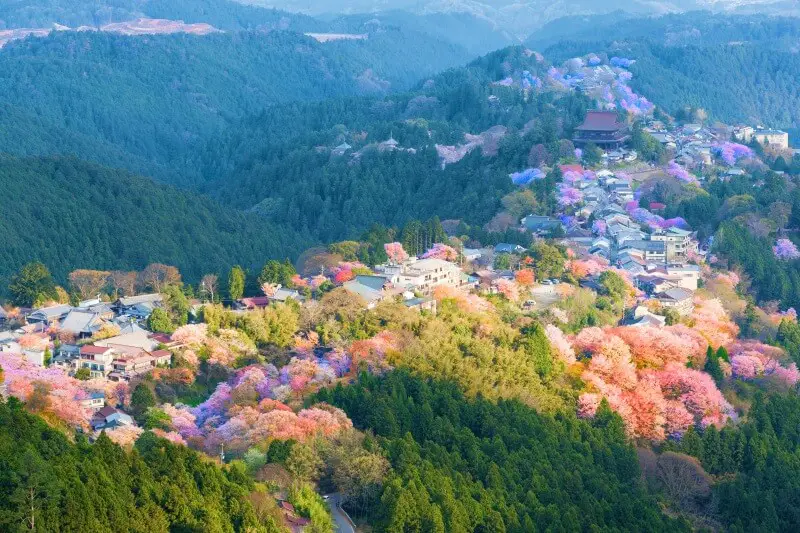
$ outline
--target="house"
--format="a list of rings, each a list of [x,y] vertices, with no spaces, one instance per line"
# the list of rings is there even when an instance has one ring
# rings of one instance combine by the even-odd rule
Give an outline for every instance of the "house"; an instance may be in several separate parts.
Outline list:
[[[631,229],[624,226],[620,227],[619,225],[613,225],[608,227],[608,232],[614,239],[618,247],[625,247],[627,242],[637,242],[644,239],[644,233],[637,229]]]
[[[429,311],[435,314],[437,310],[437,304],[436,300],[432,298],[420,297],[413,297],[415,298],[406,299],[403,303],[407,308],[420,311],[424,310]]]
[[[270,300],[274,302],[284,303],[290,299],[297,301],[301,301],[302,299],[301,295],[297,290],[278,287],[270,297]]]
[[[266,296],[260,296],[256,297],[251,297],[243,298],[239,299],[236,303],[236,308],[240,310],[253,310],[265,308],[270,305],[270,299]]]
[[[45,363],[46,354],[45,350],[31,349],[23,349],[22,354],[30,363],[37,366],[44,367]]]
[[[641,253],[644,259],[648,262],[664,262],[666,259],[666,243],[662,241],[650,240],[625,240],[623,246],[623,250],[628,249],[637,251]]]
[[[406,287],[413,291],[427,295],[437,286],[460,287],[462,270],[456,265],[444,260],[430,258],[432,259],[412,260],[404,264],[401,271],[397,276],[395,285],[399,287]]]
[[[482,249],[478,249],[462,248],[462,255],[466,261],[471,262],[476,261],[482,257],[484,253]]]
[[[344,156],[348,151],[352,149],[352,146],[345,142],[334,148],[331,152],[333,156],[338,157]]]
[[[398,150],[400,144],[392,136],[387,140],[380,143],[379,142],[378,149],[379,152],[390,152]]]
[[[618,267],[626,271],[632,276],[637,276],[646,272],[645,264],[644,260],[628,253],[623,253],[618,255],[617,262]]]
[[[119,374],[122,378],[126,380],[133,376],[147,372],[155,367],[155,362],[153,357],[145,352],[141,352],[134,356],[114,359],[113,363],[113,370],[115,374]]]
[[[90,423],[93,430],[98,431],[125,426],[130,426],[134,425],[133,419],[128,415],[110,406],[106,406],[97,411],[92,418]]]
[[[605,111],[589,111],[583,123],[576,130],[573,141],[576,146],[585,146],[589,144],[593,144],[602,148],[613,149],[618,148],[625,144],[630,138],[628,127],[624,124],[617,121],[617,112]]]
[[[109,303],[103,302],[98,298],[82,301],[81,301],[75,309],[87,313],[95,313],[105,320],[111,320],[114,316],[114,311]]]
[[[669,280],[677,286],[693,291],[698,290],[701,269],[698,265],[686,264],[669,264],[665,265],[661,265],[649,271],[649,275],[658,276]]]
[[[127,315],[142,320],[147,319],[155,308],[163,306],[163,297],[161,294],[153,293],[129,297],[119,298],[111,307],[117,315]]]
[[[692,248],[692,232],[675,227],[672,227],[665,230],[659,230],[651,235],[651,241],[664,242],[666,247],[666,259],[670,262],[681,262],[686,260],[688,253]]]
[[[101,329],[105,322],[101,317],[99,313],[81,311],[77,309],[72,309],[67,315],[61,323],[60,330],[66,332],[70,333],[78,339],[90,338]]]
[[[80,348],[78,345],[65,343],[60,345],[52,359],[50,365],[56,367],[69,371],[75,370],[80,359]]]
[[[683,125],[683,130],[684,134],[689,135],[693,135],[699,133],[703,128],[701,124],[692,123]]]
[[[77,369],[84,368],[89,369],[91,378],[105,378],[113,369],[112,365],[114,358],[114,349],[109,347],[90,345],[85,345],[80,348],[80,357],[77,365]]]
[[[687,289],[680,287],[676,287],[656,295],[655,298],[661,305],[664,309],[673,309],[683,316],[691,314],[694,308],[693,301],[693,292]]]
[[[494,251],[495,254],[520,254],[525,252],[525,248],[521,246],[507,243],[500,243],[495,246]]]
[[[725,173],[725,177],[729,178],[732,177],[736,177],[745,175],[745,171],[741,169],[736,167],[732,167],[732,168],[727,169]]]
[[[654,139],[669,149],[671,144],[673,148],[676,145],[674,136],[669,133],[665,132],[651,132],[650,134]]]
[[[678,286],[674,281],[645,273],[638,275],[635,279],[637,286],[647,294],[659,294]]]
[[[598,237],[592,241],[591,246],[588,251],[590,254],[594,255],[601,256],[607,259],[610,257],[611,249],[611,242],[607,238],[603,237]]]
[[[620,202],[626,202],[630,201],[634,199],[634,193],[629,184],[624,182],[620,182],[622,183],[617,183],[608,185],[608,189],[610,193],[616,196]]]
[[[69,313],[72,309],[72,306],[65,304],[60,304],[35,310],[26,317],[26,322],[29,324],[35,324],[54,325],[62,321]]]
[[[81,406],[86,409],[90,409],[93,411],[99,411],[105,407],[105,397],[104,393],[100,392],[92,392],[88,394],[88,397],[80,401]]]
[[[344,283],[342,288],[362,298],[367,304],[367,309],[372,309],[381,301],[390,295],[386,292],[391,286],[389,279],[383,276],[363,275],[357,275],[354,279]]]
[[[763,146],[776,147],[780,149],[785,150],[789,148],[789,135],[786,131],[765,129],[757,129],[752,135],[752,139],[753,139]]]
[[[652,313],[646,306],[638,305],[633,311],[630,317],[624,321],[624,325],[627,325],[635,327],[654,327],[658,328],[666,325],[666,317]]]
[[[97,347],[103,347],[113,349],[126,354],[134,354],[143,351],[151,352],[157,348],[159,343],[151,337],[150,332],[134,324],[123,329],[119,335],[98,341],[93,344]]]
[[[561,221],[555,218],[544,216],[531,215],[522,219],[522,224],[527,230],[537,234],[548,233],[548,234],[562,227]],[[498,252],[497,245],[495,248],[495,253],[520,253],[518,252]],[[514,245],[506,245],[510,247]]]

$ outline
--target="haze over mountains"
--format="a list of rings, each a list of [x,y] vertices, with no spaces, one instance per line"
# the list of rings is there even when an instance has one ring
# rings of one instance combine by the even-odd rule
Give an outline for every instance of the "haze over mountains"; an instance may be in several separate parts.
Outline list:
[[[445,13],[468,13],[476,18],[488,21],[498,28],[520,39],[524,38],[543,24],[564,16],[587,14],[602,14],[618,10],[642,14],[659,14],[703,9],[742,13],[767,13],[796,14],[800,8],[795,0],[568,0],[481,0],[256,0],[237,0],[244,3],[315,15],[331,13],[361,13],[403,9],[418,14]]]

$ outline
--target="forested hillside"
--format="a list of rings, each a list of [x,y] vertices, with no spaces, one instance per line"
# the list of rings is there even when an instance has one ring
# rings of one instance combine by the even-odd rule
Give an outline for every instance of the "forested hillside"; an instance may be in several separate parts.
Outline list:
[[[649,17],[641,17],[628,12],[619,11],[605,15],[565,17],[552,21],[532,34],[526,41],[526,45],[542,49],[562,41],[591,42],[647,39],[651,42],[671,46],[707,46],[725,44],[732,42],[757,43],[761,46],[777,50],[788,50],[795,46],[800,35],[800,19],[789,17],[774,17],[763,15],[734,16],[700,11]]]
[[[464,50],[418,37],[410,39],[397,30],[378,34],[364,42],[319,43],[301,35],[283,32],[221,34],[201,37],[178,35],[139,38],[89,33],[56,33],[47,38],[13,42],[0,51],[0,103],[5,109],[0,118],[0,130],[10,134],[0,136],[0,151],[24,154],[66,153],[139,172],[169,181],[192,181],[184,162],[193,148],[217,136],[225,126],[276,103],[300,100],[317,100],[344,95],[380,93],[408,87],[420,77],[467,60]],[[34,131],[33,137],[10,135],[28,120]],[[52,135],[53,130],[62,131],[64,135]]]
[[[307,16],[245,5],[229,0],[14,0],[0,5],[0,29],[11,28],[48,28],[56,24],[72,27],[87,26],[100,26],[108,23],[125,21],[143,17],[182,20],[188,23],[204,22],[224,30],[259,29],[289,29],[300,32],[309,31],[321,31],[326,27],[325,23]]]
[[[60,282],[65,282],[67,273],[79,266],[109,269],[140,268],[151,262],[157,261],[178,266],[188,279],[196,279],[208,272],[224,273],[236,262],[248,267],[261,266],[267,257],[295,256],[308,244],[309,240],[284,226],[279,229],[258,217],[244,215],[210,200],[116,170],[100,167],[73,159],[55,158],[19,158],[0,155],[0,182],[4,191],[0,199],[0,249],[4,259],[0,268],[0,278],[5,287],[10,274],[29,261],[38,260],[49,265]]]
[[[800,19],[785,18],[751,17],[737,18],[697,13],[642,19],[610,14],[601,20],[571,19],[557,22],[529,39],[528,45],[541,47],[546,56],[557,61],[592,52],[628,57],[637,60],[630,68],[634,76],[631,86],[668,112],[673,113],[687,106],[704,108],[710,117],[728,123],[745,122],[783,128],[796,128],[800,122],[800,92],[795,81],[800,73],[800,60],[795,52],[800,33]]]
[[[497,213],[502,197],[515,189],[508,174],[526,166],[531,146],[541,144],[558,153],[560,137],[569,137],[591,103],[578,94],[538,94],[527,97],[520,91],[491,85],[508,71],[545,69],[545,65],[525,56],[522,47],[511,47],[489,55],[463,68],[453,69],[424,82],[415,92],[378,99],[343,99],[314,103],[277,106],[229,131],[229,135],[208,144],[196,166],[208,172],[203,190],[235,207],[254,210],[277,222],[310,231],[326,242],[358,234],[374,222],[398,226],[413,218],[428,218],[433,214],[483,225]],[[479,135],[499,126],[499,133],[486,135],[489,140],[454,164],[443,165],[435,146],[465,144],[465,134]],[[345,141],[353,149],[338,157],[331,150]],[[398,143],[399,150],[387,150],[379,144],[392,138]]]
[[[71,442],[58,430],[22,409],[21,403],[14,399],[7,402],[0,397],[0,528],[4,531],[125,531],[148,532],[171,531],[231,531],[280,532],[275,521],[258,514],[248,499],[255,486],[249,479],[230,470],[224,470],[195,452],[149,434],[139,440],[134,452],[126,452],[103,435],[92,446],[81,436],[76,444]]]
[[[626,439],[620,420],[608,410],[590,423],[570,415],[544,416],[516,401],[467,400],[454,384],[422,379],[397,371],[384,378],[370,378],[364,374],[358,384],[321,392],[318,397],[343,409],[359,429],[374,431],[394,470],[386,481],[382,497],[367,511],[375,516],[380,531],[407,531],[419,526],[422,531],[579,531],[591,528],[636,531],[687,531],[687,526],[662,514],[655,501],[641,489],[635,451]]]

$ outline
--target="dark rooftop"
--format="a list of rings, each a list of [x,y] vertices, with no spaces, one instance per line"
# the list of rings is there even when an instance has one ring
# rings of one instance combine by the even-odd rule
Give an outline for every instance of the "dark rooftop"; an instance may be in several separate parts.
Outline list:
[[[612,132],[624,128],[624,124],[618,123],[616,112],[598,111],[589,111],[583,124],[576,129],[583,131],[605,131]]]

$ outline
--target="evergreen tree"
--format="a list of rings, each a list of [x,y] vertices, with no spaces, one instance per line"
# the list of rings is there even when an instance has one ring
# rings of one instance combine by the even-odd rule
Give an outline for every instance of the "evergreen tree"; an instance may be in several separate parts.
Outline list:
[[[13,302],[18,306],[33,307],[38,306],[50,300],[58,300],[55,281],[46,266],[39,262],[33,262],[27,264],[16,274],[12,278],[9,287]]]
[[[242,267],[237,265],[232,268],[228,277],[228,294],[231,300],[237,300],[243,297],[246,280],[246,275]]]

